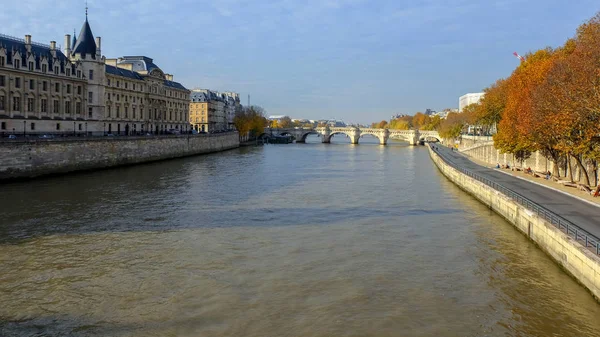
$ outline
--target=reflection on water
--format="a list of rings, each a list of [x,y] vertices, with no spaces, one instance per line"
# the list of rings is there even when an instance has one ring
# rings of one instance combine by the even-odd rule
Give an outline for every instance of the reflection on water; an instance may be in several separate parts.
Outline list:
[[[599,307],[590,295],[506,222],[447,181],[431,163],[425,148],[396,143],[383,147],[365,137],[355,147],[342,137],[334,137],[333,144],[324,145],[314,136],[307,144],[266,146],[138,166],[3,185],[0,236],[0,336],[14,336],[390,336],[594,336],[599,329]]]

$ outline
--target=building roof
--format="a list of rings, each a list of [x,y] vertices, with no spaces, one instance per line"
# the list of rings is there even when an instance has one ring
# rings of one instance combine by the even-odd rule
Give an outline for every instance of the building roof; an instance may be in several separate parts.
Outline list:
[[[78,38],[77,38],[75,46],[73,48],[73,53],[76,54],[86,55],[89,54],[95,59],[97,48],[93,34],[90,27],[86,15],[86,19],[81,30]]]
[[[190,100],[193,102],[207,102],[208,100],[208,96],[203,92],[192,91],[191,95],[190,96]]]
[[[139,80],[143,80],[143,77],[139,74],[137,72],[112,66],[110,65],[105,65],[105,69],[106,73],[118,76],[120,76],[132,79]]]
[[[153,59],[145,56],[124,56],[119,58],[118,63],[123,63],[132,64],[133,70],[138,71],[146,71],[149,73],[155,69],[161,69],[157,65],[153,63]]]
[[[145,76],[135,71],[130,70],[117,67],[110,65],[105,65],[105,69],[106,73],[117,76],[119,76],[136,80],[144,80]],[[164,85],[171,88],[182,90],[188,90],[183,85],[177,82],[171,81],[164,79]]]
[[[26,48],[25,41],[22,39],[0,34],[0,47],[6,48],[7,58],[6,63],[13,65],[13,57],[17,51],[20,56],[22,65],[26,65],[26,62],[29,55]],[[43,57],[47,59],[49,69],[53,69],[55,60],[52,54],[50,46],[38,43],[32,42],[31,47],[31,52],[35,59],[35,69],[41,69],[41,60]],[[60,71],[64,73],[64,65],[67,60],[66,56],[58,49],[55,49],[56,61],[58,61],[61,67]]]
[[[184,90],[189,90],[186,88],[181,84],[177,82],[166,80],[165,79],[164,84],[165,86],[177,89]]]
[[[74,31],[72,42],[71,49],[72,51],[75,47],[77,41],[76,36],[76,31],[74,29]]]

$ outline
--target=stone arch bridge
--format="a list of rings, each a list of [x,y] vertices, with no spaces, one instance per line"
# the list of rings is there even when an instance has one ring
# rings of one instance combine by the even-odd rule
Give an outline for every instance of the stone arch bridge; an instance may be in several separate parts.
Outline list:
[[[305,143],[307,135],[315,134],[321,136],[321,143],[330,143],[331,137],[337,134],[342,134],[349,137],[351,144],[358,144],[361,137],[365,135],[370,135],[378,138],[381,145],[386,145],[389,139],[396,139],[406,141],[411,145],[417,145],[427,140],[434,140],[441,141],[443,140],[436,131],[406,130],[383,129],[351,127],[320,127],[316,128],[287,128],[283,129],[271,128],[265,128],[264,135],[274,135],[283,136],[288,135],[293,137],[297,143]]]

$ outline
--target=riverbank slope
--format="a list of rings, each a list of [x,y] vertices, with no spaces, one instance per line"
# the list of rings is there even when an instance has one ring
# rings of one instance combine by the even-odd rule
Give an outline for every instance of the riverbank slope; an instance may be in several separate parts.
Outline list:
[[[534,242],[577,280],[591,292],[596,299],[600,300],[600,257],[582,244],[532,211],[524,207],[508,196],[471,177],[457,169],[445,161],[440,154],[429,147],[430,157],[443,174],[462,189],[473,196],[503,217]]]

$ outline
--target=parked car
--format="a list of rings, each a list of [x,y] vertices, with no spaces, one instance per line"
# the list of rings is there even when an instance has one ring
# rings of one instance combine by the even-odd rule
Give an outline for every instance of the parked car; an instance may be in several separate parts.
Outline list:
[[[44,139],[53,139],[54,137],[53,135],[45,134],[41,135],[37,138]]]
[[[17,139],[16,135],[12,135],[12,134],[8,136],[8,139]]]
[[[166,132],[169,134],[173,134],[176,135],[180,134],[180,131],[176,129],[170,129]]]
[[[110,137],[114,137],[115,135],[111,133],[109,133],[105,136]]]

